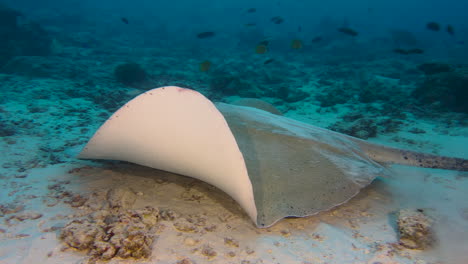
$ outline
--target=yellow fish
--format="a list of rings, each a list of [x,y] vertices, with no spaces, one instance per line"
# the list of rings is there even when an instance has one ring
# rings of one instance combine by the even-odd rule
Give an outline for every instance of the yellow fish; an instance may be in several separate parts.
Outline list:
[[[258,44],[260,45],[257,45],[255,50],[257,54],[264,54],[268,52],[268,50],[267,46],[263,44]]]
[[[303,46],[302,41],[298,39],[293,39],[295,40],[292,40],[291,44],[291,48],[294,49],[301,49]]]
[[[210,69],[211,65],[211,62],[209,61],[202,61],[204,62],[200,63],[199,68],[201,72],[206,72]]]

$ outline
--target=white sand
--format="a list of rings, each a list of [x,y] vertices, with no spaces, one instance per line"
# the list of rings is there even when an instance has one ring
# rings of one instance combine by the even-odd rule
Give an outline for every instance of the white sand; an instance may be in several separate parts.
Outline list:
[[[377,181],[350,202],[334,210],[303,219],[287,219],[268,229],[256,229],[247,217],[229,197],[209,185],[184,177],[132,165],[123,164],[114,168],[87,167],[75,175],[66,173],[73,165],[61,165],[35,170],[24,179],[15,180],[24,188],[6,187],[7,192],[2,192],[2,203],[10,197],[6,193],[20,189],[14,196],[21,197],[33,194],[39,197],[34,199],[22,198],[26,212],[39,212],[44,215],[36,220],[27,220],[9,225],[1,224],[0,228],[6,230],[0,241],[0,263],[75,263],[84,258],[84,253],[70,251],[62,252],[60,243],[57,239],[58,232],[40,232],[48,227],[63,225],[80,214],[80,208],[75,212],[61,202],[52,207],[46,206],[43,200],[53,204],[47,197],[47,185],[56,181],[70,180],[66,188],[72,191],[82,193],[100,192],[108,188],[128,187],[138,193],[136,207],[148,205],[171,209],[180,214],[174,221],[162,221],[151,259],[147,261],[138,261],[114,259],[111,263],[175,263],[186,256],[197,263],[239,263],[242,259],[255,263],[432,263],[438,261],[445,263],[463,263],[447,261],[451,258],[460,256],[468,245],[467,234],[459,230],[468,230],[466,200],[467,194],[462,191],[468,189],[468,179],[455,172],[397,167],[395,178]],[[440,243],[436,249],[426,252],[410,250],[396,250],[389,244],[397,241],[395,226],[390,214],[400,208],[424,208],[438,217],[439,223],[437,227]],[[196,219],[195,232],[180,232],[174,227],[174,223],[185,223],[185,218]],[[213,248],[217,256],[210,258],[200,252],[206,244]],[[224,238],[232,238],[238,241],[239,248],[224,244]],[[205,231],[211,227],[216,226],[215,231]],[[64,215],[64,219],[56,219],[58,215]],[[18,238],[21,233],[29,236]],[[234,252],[234,257],[229,256],[229,252]]]

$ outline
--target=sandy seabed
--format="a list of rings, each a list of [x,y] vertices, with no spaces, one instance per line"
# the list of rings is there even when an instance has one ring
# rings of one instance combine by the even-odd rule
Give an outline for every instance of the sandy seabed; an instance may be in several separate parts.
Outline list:
[[[92,262],[86,252],[68,248],[59,238],[62,228],[73,220],[85,218],[116,204],[123,210],[153,208],[159,212],[159,219],[150,231],[153,238],[150,249],[150,257],[145,259],[115,258],[100,263],[278,263],[304,264],[315,263],[419,263],[468,264],[464,249],[468,248],[468,174],[463,172],[393,166],[394,177],[377,179],[349,202],[332,210],[308,217],[286,219],[269,228],[259,230],[236,203],[220,190],[194,179],[122,162],[99,162],[79,160],[74,158],[92,131],[90,131],[75,145],[51,152],[47,160],[60,160],[49,164],[38,157],[39,149],[53,145],[66,145],[67,136],[56,136],[46,142],[43,137],[23,134],[4,137],[0,142],[3,163],[0,169],[0,263],[83,263]],[[398,234],[395,216],[398,211],[405,208],[423,210],[433,219],[437,242],[432,248],[424,251],[407,249],[398,245]],[[413,124],[428,131],[422,136],[401,131],[395,136],[419,142],[417,150],[432,152],[436,149],[438,154],[468,157],[468,129],[461,128],[446,135],[434,123],[418,120]],[[414,148],[403,141],[392,142],[390,137],[381,136],[372,141],[401,147]],[[57,135],[76,135],[84,132],[59,126]],[[55,127],[48,115],[38,115],[36,121],[44,126]],[[320,119],[324,116],[312,111],[304,120]],[[15,106],[20,116],[22,107],[5,104],[4,109],[14,112]],[[67,107],[67,103],[48,108],[51,113],[62,107]],[[74,101],[69,105],[85,107],[86,102]],[[77,118],[70,118],[69,123],[77,122]],[[60,124],[68,122],[65,116]]]
[[[26,178],[16,178],[2,194],[2,205],[8,204],[20,207],[18,211],[4,214],[0,228],[0,263],[85,263],[89,257],[83,252],[65,248],[58,238],[62,227],[71,221],[95,212],[111,190],[123,190],[136,196],[132,208],[156,207],[162,212],[170,212],[170,216],[161,217],[152,231],[155,235],[150,259],[138,260],[114,258],[108,263],[176,263],[186,258],[195,263],[463,263],[463,249],[468,245],[467,234],[468,211],[465,191],[468,187],[466,175],[454,172],[394,167],[395,177],[390,179],[379,179],[346,204],[330,211],[306,218],[286,219],[269,228],[258,230],[233,200],[217,189],[205,183],[186,177],[130,164],[78,162],[74,164],[62,164],[32,171]],[[438,243],[434,248],[426,251],[410,250],[397,245],[398,240],[394,214],[401,208],[422,208],[438,219],[435,227]],[[75,196],[79,193],[83,200],[75,199],[76,204],[58,195],[65,190]]]

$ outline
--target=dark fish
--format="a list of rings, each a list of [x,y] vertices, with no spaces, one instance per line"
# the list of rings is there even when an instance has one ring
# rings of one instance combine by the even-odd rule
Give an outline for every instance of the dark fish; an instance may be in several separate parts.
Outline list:
[[[129,22],[127,18],[123,17],[122,16],[121,20],[123,23],[128,24],[129,24]]]
[[[354,37],[358,35],[358,32],[348,27],[341,27],[337,29],[338,31],[347,35],[349,35]]]
[[[455,34],[454,31],[454,27],[451,25],[447,25],[446,30],[449,34],[453,36]]]
[[[302,32],[302,27],[300,26],[298,26],[298,32]]]
[[[255,26],[257,25],[254,23],[249,23],[245,24],[246,27],[250,27]]]
[[[405,49],[397,48],[393,50],[393,52],[404,55],[408,55],[408,51]]]
[[[210,38],[215,36],[215,32],[202,32],[197,34],[197,38],[201,39]]]
[[[263,64],[266,65],[271,63],[275,60],[271,58],[269,59],[266,60],[266,62],[265,60]]]
[[[314,43],[317,43],[323,40],[324,39],[320,36],[316,36],[318,37],[314,37],[311,41]]]
[[[440,25],[436,22],[430,22],[426,24],[426,28],[433,31],[439,31],[440,29]]]
[[[200,63],[199,68],[201,72],[206,72],[210,69],[211,65],[211,62],[209,61],[202,61],[204,62]]]
[[[423,54],[424,52],[424,50],[418,48],[415,48],[407,50],[408,54]]]
[[[393,50],[393,52],[404,55],[419,54],[423,54],[424,52],[423,50],[418,48],[408,49],[397,48]]]
[[[292,40],[291,44],[291,48],[294,49],[301,49],[303,46],[302,41],[298,39],[293,39],[295,40]]]
[[[271,18],[271,21],[276,24],[280,24],[284,22],[284,19],[283,18],[279,16],[274,16],[276,17]]]
[[[269,40],[263,40],[257,44],[267,46],[269,45]]]
[[[247,11],[247,13],[255,13],[256,12],[256,8],[249,8]]]

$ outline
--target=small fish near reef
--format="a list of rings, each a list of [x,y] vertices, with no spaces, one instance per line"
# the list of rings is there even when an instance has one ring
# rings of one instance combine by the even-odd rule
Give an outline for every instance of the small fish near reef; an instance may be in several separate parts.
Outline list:
[[[399,48],[395,48],[397,49],[393,49],[393,52],[404,55],[408,55],[408,51],[405,49]]]
[[[455,28],[451,25],[447,25],[446,29],[447,33],[448,33],[453,36],[455,34],[454,29]]]
[[[324,39],[320,36],[316,36],[318,37],[314,37],[311,41],[313,43],[317,43],[322,41]]]
[[[257,11],[256,8],[249,8],[247,11],[247,13],[255,13]]]
[[[202,32],[197,34],[197,38],[202,39],[210,38],[215,36],[216,34],[217,33],[210,31],[206,31],[208,32]]]
[[[274,62],[274,59],[270,58],[270,59],[265,60],[263,64],[266,65],[271,63]]]
[[[256,26],[256,23],[246,23],[245,26],[247,27],[251,27]]]
[[[339,27],[341,28],[336,29],[340,32],[347,35],[354,37],[358,35],[359,33],[356,31],[348,27]]]
[[[129,20],[127,18],[123,17],[121,17],[121,21],[126,24],[129,24]]]
[[[258,54],[264,54],[268,52],[268,48],[269,44],[270,44],[269,39],[265,39],[261,41],[260,41],[256,47],[255,52]]]
[[[257,44],[262,45],[268,46],[269,44],[269,40],[267,39],[263,40]]]
[[[199,66],[199,68],[201,72],[205,72],[209,71],[209,70],[211,67],[211,62],[207,60],[202,62],[201,62]]]
[[[408,49],[397,48],[392,51],[394,52],[403,55],[419,54],[423,54],[424,52],[424,50],[418,48]]]
[[[274,24],[280,24],[284,22],[284,19],[283,18],[279,16],[276,16],[270,19]]]
[[[293,39],[295,40],[292,40],[291,44],[291,48],[294,49],[299,50],[297,49],[302,49],[303,45],[301,40],[297,39]]]
[[[426,24],[426,28],[429,30],[434,31],[440,31],[440,27],[441,28],[439,24],[436,22],[429,22]]]
[[[412,48],[414,49],[409,49],[407,50],[408,54],[423,54],[424,52],[424,50],[417,48]]]

